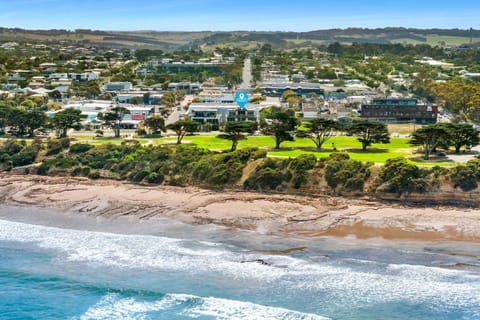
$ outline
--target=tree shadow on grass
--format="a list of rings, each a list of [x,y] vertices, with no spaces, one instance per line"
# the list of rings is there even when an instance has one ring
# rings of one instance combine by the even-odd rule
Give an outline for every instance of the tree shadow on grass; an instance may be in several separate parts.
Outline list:
[[[365,151],[360,148],[351,148],[349,149],[342,149],[341,151],[352,153],[360,153],[364,154],[371,153],[389,153],[389,149],[372,148],[368,148]]]
[[[324,148],[320,149],[320,150],[313,147],[281,147],[280,149],[276,149],[273,147],[262,147],[262,149],[269,151],[296,151],[315,152],[330,152],[341,151],[339,150],[335,150],[331,148]]]
[[[432,155],[428,160],[426,160],[422,157],[424,156],[409,157],[408,159],[416,163],[430,163],[445,162],[449,162],[453,163],[454,161],[445,157],[436,156]]]

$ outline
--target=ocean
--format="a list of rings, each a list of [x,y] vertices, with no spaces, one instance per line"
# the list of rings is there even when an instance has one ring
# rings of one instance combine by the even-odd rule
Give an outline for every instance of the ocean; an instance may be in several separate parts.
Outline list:
[[[389,241],[380,239],[360,240],[353,238],[305,238],[294,236],[283,236],[236,230],[212,226],[195,226],[159,219],[153,228],[150,222],[134,222],[136,230],[140,230],[139,223],[148,226],[143,234],[125,234],[100,231],[94,228],[90,230],[76,230],[74,226],[61,228],[14,221],[0,220],[0,319],[243,319],[480,319],[480,243]]]

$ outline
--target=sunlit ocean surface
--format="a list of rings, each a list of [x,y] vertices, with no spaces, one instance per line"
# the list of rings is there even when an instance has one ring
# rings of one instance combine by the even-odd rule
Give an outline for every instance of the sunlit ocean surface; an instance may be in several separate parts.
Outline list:
[[[153,235],[127,235],[57,228],[0,220],[0,319],[357,319],[480,319],[480,244],[468,243],[439,243],[368,241],[349,239],[308,239],[284,237],[198,226],[165,225],[160,233]],[[306,247],[286,254],[277,254],[276,250]]]

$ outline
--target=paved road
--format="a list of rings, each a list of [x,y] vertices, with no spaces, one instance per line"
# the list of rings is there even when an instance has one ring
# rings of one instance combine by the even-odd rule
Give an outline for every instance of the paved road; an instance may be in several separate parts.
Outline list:
[[[189,105],[192,101],[194,97],[193,95],[186,95],[182,101],[179,106],[174,107],[173,111],[171,113],[165,121],[166,126],[167,125],[173,123],[183,118],[185,114],[185,110],[184,108]],[[179,111],[179,107],[180,105],[180,109]]]
[[[447,157],[450,160],[459,163],[465,163],[475,158],[476,155],[480,154],[480,146],[477,146],[472,148],[472,152],[463,154],[464,153],[456,154],[448,154]]]
[[[247,89],[251,88],[252,79],[251,60],[252,59],[248,58],[246,60],[245,58],[244,65],[242,75],[243,81],[241,85],[240,84],[239,89]]]

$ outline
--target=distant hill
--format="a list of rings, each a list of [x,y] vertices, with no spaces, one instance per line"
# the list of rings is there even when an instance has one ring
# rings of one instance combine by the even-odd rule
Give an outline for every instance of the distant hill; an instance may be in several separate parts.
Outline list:
[[[51,30],[27,30],[15,28],[0,28],[0,41],[35,42],[49,43],[54,42],[62,42],[66,44],[73,44],[77,43],[101,45],[111,47],[148,48],[157,48],[165,50],[190,49],[202,48],[207,50],[216,46],[231,45],[246,47],[252,47],[261,44],[268,43],[277,48],[291,48],[312,46],[336,42],[347,43],[360,42],[377,43],[428,44],[434,46],[459,45],[472,42],[480,42],[480,30],[448,29],[379,28],[375,29],[354,28],[319,30],[307,32],[272,32],[250,31],[216,32],[211,31],[199,32],[128,31],[104,31],[84,29],[79,29],[72,31],[59,29]]]

